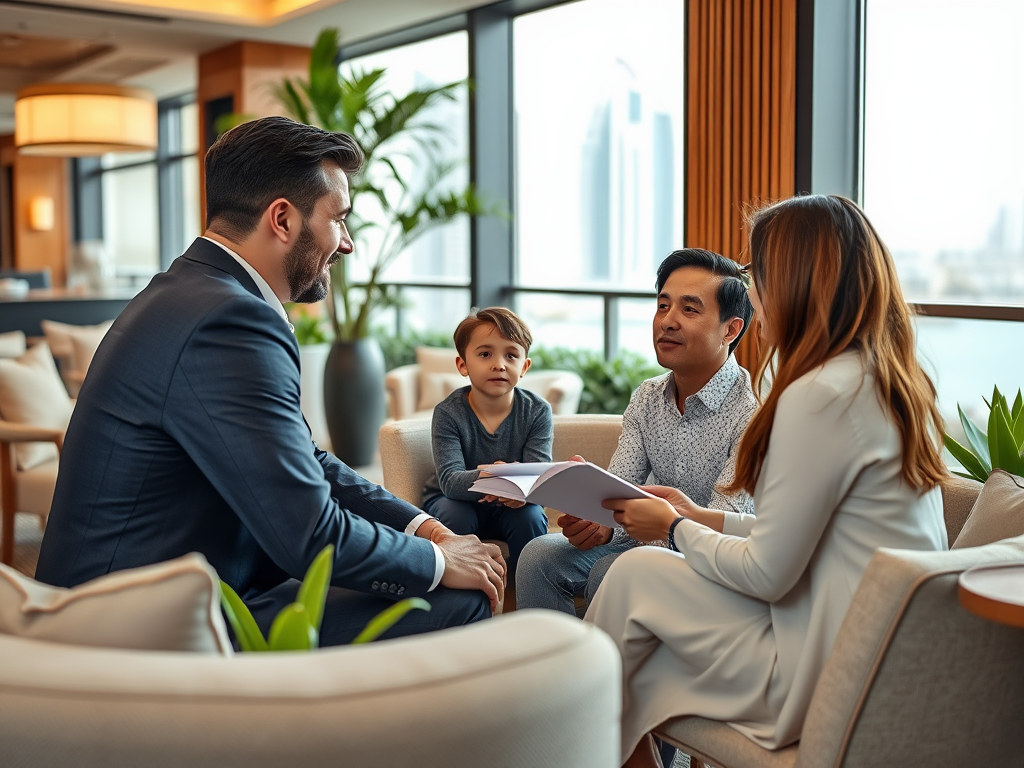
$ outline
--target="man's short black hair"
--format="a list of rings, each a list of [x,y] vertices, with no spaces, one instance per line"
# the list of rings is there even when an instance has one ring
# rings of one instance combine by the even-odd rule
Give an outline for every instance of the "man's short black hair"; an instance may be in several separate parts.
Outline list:
[[[740,317],[743,321],[743,328],[737,336],[730,344],[730,353],[732,353],[746,331],[754,312],[747,293],[747,287],[738,264],[716,253],[702,249],[688,248],[675,251],[667,256],[658,268],[656,284],[659,295],[671,274],[682,267],[697,267],[720,277],[716,296],[719,306],[720,321],[725,322],[734,317]]]
[[[329,191],[323,165],[326,160],[338,165],[348,176],[358,172],[362,166],[363,154],[355,140],[347,134],[331,132],[282,117],[267,117],[236,126],[220,136],[208,151],[205,158],[206,227],[215,222],[224,235],[241,241],[255,230],[265,210],[277,198],[287,198],[305,218],[310,215],[317,201]]]

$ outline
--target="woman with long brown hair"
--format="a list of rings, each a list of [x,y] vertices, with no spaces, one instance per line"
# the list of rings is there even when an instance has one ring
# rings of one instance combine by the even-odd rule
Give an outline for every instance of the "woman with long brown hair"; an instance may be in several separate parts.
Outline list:
[[[756,381],[761,381],[769,360],[775,360],[773,381],[738,448],[736,476],[728,492],[744,489],[754,497],[755,518],[700,508],[674,488],[648,487],[659,498],[606,502],[630,536],[643,540],[667,539],[673,550],[645,546],[625,554],[611,567],[585,618],[610,633],[622,652],[624,668],[623,757],[627,765],[657,765],[648,731],[674,715],[698,715],[727,722],[763,747],[778,748],[798,740],[811,695],[867,563],[879,546],[933,551],[947,547],[939,484],[947,474],[940,455],[941,420],[932,383],[917,362],[909,310],[900,289],[891,256],[862,211],[852,201],[831,195],[790,198],[754,213],[750,228],[750,294],[761,326],[763,354]]]

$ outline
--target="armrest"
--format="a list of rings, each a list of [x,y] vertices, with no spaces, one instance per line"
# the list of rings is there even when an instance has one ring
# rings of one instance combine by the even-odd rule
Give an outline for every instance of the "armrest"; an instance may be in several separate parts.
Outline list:
[[[45,442],[52,442],[57,445],[58,451],[62,450],[65,430],[56,428],[41,427],[16,423],[0,420],[0,443]]]
[[[385,388],[389,395],[390,416],[396,420],[407,418],[416,412],[419,386],[418,378],[421,367],[417,364],[411,364],[394,368],[385,375]]]

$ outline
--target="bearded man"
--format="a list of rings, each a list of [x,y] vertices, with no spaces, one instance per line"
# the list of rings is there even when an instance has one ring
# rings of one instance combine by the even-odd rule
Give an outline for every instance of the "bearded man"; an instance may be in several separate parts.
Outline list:
[[[300,410],[299,350],[282,302],[318,302],[329,293],[329,266],[354,250],[345,222],[350,210],[349,176],[359,171],[363,156],[352,138],[273,116],[238,126],[220,137],[206,155],[207,230],[165,273],[157,275],[116,320],[97,351],[68,429],[55,494],[35,577],[66,588],[111,572],[200,552],[245,601],[265,635],[279,610],[293,601],[307,567],[326,544],[334,544],[333,574],[319,640],[323,646],[349,642],[372,616],[399,598],[425,596],[433,610],[411,612],[384,636],[391,638],[485,619],[504,593],[505,565],[496,546],[450,532],[436,520],[366,480],[313,442]]]

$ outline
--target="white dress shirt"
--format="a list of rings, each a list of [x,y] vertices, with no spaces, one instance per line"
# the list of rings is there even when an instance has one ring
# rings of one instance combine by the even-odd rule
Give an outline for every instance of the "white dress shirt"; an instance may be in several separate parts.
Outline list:
[[[217,245],[230,255],[243,267],[253,280],[265,300],[282,318],[293,333],[295,327],[288,321],[288,316],[283,304],[263,277],[241,256],[220,242],[204,236],[203,238]],[[431,541],[435,556],[435,571],[432,583],[428,591],[433,591],[439,584],[445,569],[445,562],[444,557],[439,547]],[[413,518],[405,530],[406,535],[414,535],[422,523],[432,517],[426,513],[422,513]]]

